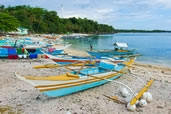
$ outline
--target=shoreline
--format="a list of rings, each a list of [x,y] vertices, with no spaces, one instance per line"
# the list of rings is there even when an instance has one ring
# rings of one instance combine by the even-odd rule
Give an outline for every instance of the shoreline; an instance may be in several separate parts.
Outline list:
[[[60,39],[65,36],[67,35],[63,34],[55,34],[53,37],[53,34],[29,34],[31,35],[19,36],[10,36],[15,38],[20,37],[29,37],[42,38],[46,38],[46,36],[52,37],[59,40]],[[76,49],[71,47],[70,47],[66,49],[65,48],[65,52],[70,54],[71,55],[77,55],[82,57],[84,56],[88,57],[86,56],[90,56],[88,53],[83,50]],[[142,61],[137,61],[135,62],[139,64],[150,65],[148,64],[158,67],[159,64],[161,67],[171,68],[171,67],[170,65],[157,63]],[[69,35],[76,37],[78,36],[83,37],[94,35],[98,35],[96,34],[92,34],[76,33],[72,33]],[[7,37],[9,36],[1,36],[0,39]]]
[[[154,63],[150,63],[142,61],[137,61],[133,64],[145,67],[150,67],[158,69],[161,68],[159,69],[171,70],[171,67],[166,65],[161,65],[157,63],[156,64]],[[158,66],[159,65],[161,66]]]
[[[70,47],[64,50],[64,51],[69,54],[71,55],[75,55],[83,57],[85,56],[86,57],[90,56],[85,50],[81,50]],[[137,61],[136,59],[135,63],[145,65],[143,66],[148,65],[146,66],[150,65],[155,67],[159,67],[159,66],[168,69],[166,68],[171,69],[171,66],[165,65],[166,64],[154,63],[150,62],[146,61],[148,62],[142,61]]]

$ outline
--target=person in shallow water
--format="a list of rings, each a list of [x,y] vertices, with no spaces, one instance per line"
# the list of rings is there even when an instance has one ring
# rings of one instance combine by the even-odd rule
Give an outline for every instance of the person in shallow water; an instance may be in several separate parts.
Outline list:
[[[92,52],[93,48],[93,47],[90,43],[90,49]]]

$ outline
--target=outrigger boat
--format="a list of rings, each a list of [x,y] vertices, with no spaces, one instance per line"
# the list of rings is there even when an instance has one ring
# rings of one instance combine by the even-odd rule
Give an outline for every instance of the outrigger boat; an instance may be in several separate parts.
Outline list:
[[[117,42],[113,44],[114,46],[114,50],[94,50],[86,51],[92,56],[96,56],[94,57],[100,58],[106,56],[104,57],[116,56],[127,55],[131,55],[135,54],[135,49],[131,50],[128,50],[128,44],[126,43],[121,43]]]
[[[39,65],[33,66],[34,69],[38,69],[47,68],[56,68],[68,66],[76,67],[83,66],[83,65],[86,66],[92,66],[96,64],[96,62],[91,61],[93,62],[90,61],[86,62],[82,63],[84,62],[80,63],[79,61],[77,64],[77,62],[70,64],[49,64]]]
[[[52,60],[58,64],[68,64],[77,63],[81,63],[88,62],[86,63],[91,62],[95,62],[99,63],[100,61],[100,59],[89,57],[82,57],[74,56],[64,55],[60,55],[56,56],[42,52]],[[109,58],[115,63],[121,63],[125,61],[125,57],[124,59],[119,59]],[[103,59],[109,59],[107,58],[100,58]]]
[[[80,63],[92,61],[99,62],[100,61],[98,58],[98,60],[94,58],[88,57],[78,57],[74,56],[62,55],[55,56],[50,54],[44,53],[45,55],[49,57],[49,59],[50,59],[59,64],[68,64],[77,63],[75,62]]]
[[[115,64],[111,62],[108,61],[104,61],[104,60],[99,63],[98,66],[89,68],[81,69],[77,71],[72,71],[72,72],[61,75],[53,76],[48,76],[44,77],[40,76],[27,76],[25,77],[21,76],[17,73],[15,73],[16,77],[30,84],[41,91],[41,92],[49,97],[55,97],[62,96],[85,90],[91,88],[98,86],[99,86],[108,82],[110,82],[105,79],[115,80],[114,79],[118,78],[124,74],[128,67],[126,66],[130,66],[134,63],[135,59],[136,58],[130,58],[130,60],[129,61],[124,63],[125,64]]]
[[[63,46],[61,45],[56,46],[58,45],[51,46],[55,48],[55,50],[51,52],[46,52],[49,54],[53,55],[57,55],[63,53],[65,49],[71,46],[71,44],[68,44]]]

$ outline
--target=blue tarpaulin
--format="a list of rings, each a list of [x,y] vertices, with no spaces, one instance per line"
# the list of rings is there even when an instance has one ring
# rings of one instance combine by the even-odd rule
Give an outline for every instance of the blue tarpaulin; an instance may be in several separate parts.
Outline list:
[[[17,52],[15,48],[8,48],[8,55],[17,55]]]
[[[4,48],[0,48],[0,57],[7,57],[8,55],[8,49]]]

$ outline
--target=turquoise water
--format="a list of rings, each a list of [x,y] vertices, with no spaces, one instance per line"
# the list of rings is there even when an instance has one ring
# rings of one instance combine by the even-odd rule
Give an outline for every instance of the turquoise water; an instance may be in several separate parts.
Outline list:
[[[143,56],[138,57],[137,60],[137,61],[145,63],[155,64],[164,66],[168,66],[171,67],[171,33],[120,33],[116,34],[109,34],[105,35],[91,36],[84,38],[64,38],[66,41],[72,44],[72,48],[83,50],[88,50],[91,42],[91,45],[92,43],[94,49],[113,49],[113,46],[112,46],[115,41],[120,42],[124,42],[128,43],[129,49],[136,49],[138,53],[142,54]]]

